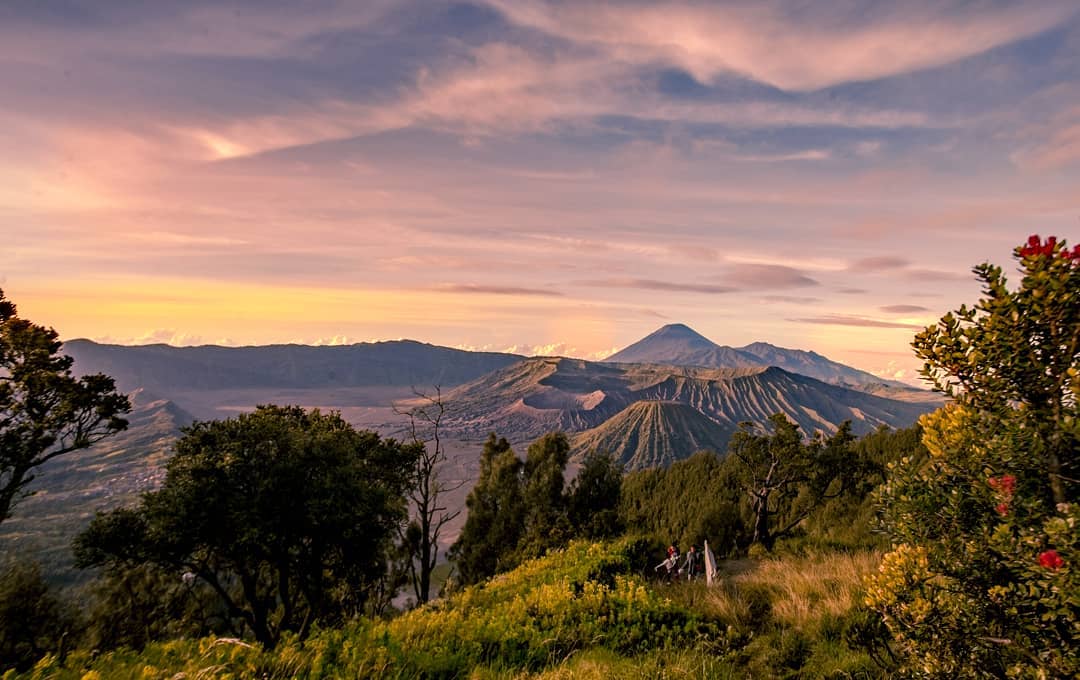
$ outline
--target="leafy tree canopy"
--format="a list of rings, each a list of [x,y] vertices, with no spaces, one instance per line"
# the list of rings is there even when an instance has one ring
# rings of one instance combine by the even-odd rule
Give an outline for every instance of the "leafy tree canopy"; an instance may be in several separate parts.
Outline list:
[[[827,438],[818,434],[808,442],[804,442],[797,426],[780,413],[769,418],[772,432],[759,432],[751,424],[743,424],[729,445],[731,460],[739,462],[740,481],[749,499],[754,518],[752,542],[771,550],[776,539],[789,534],[825,500],[840,495],[852,474],[851,445],[854,441],[849,422],[843,423],[837,432]]]
[[[369,594],[386,572],[386,555],[400,524],[407,518],[404,497],[416,453],[415,448],[380,438],[375,432],[357,431],[336,413],[326,414],[294,407],[261,406],[254,412],[226,420],[196,423],[185,430],[167,467],[166,479],[159,490],[145,495],[140,507],[99,515],[76,540],[75,551],[79,566],[111,565],[120,568],[136,563],[153,563],[173,569],[178,579],[185,572],[211,586],[233,617],[241,621],[260,643],[272,647],[285,630],[305,635],[315,621],[331,622],[363,609]]]
[[[56,331],[18,317],[16,307],[0,292],[0,523],[10,517],[14,506],[34,479],[36,469],[48,460],[87,447],[128,426],[122,416],[131,410],[127,397],[116,392],[113,379],[101,374],[75,378],[71,371],[73,359],[60,353],[62,344]]]
[[[460,536],[451,549],[451,556],[455,562],[461,582],[466,585],[476,583],[513,566],[515,550],[523,532],[525,507],[522,491],[522,478],[523,464],[513,451],[508,441],[492,433],[484,444],[478,481],[466,499],[468,514]]]

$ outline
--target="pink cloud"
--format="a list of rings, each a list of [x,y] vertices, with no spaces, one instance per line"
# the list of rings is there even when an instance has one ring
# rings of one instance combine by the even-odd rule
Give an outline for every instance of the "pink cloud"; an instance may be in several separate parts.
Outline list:
[[[615,59],[641,62],[658,61],[678,65],[706,83],[725,73],[736,73],[787,90],[812,90],[848,82],[875,79],[939,66],[1045,31],[1070,16],[1073,10],[1065,2],[998,8],[981,7],[961,16],[933,12],[924,7],[921,13],[891,14],[860,25],[847,22],[814,21],[783,15],[781,3],[741,5],[702,6],[671,2],[619,7],[596,3],[573,3],[555,5],[534,1],[489,0],[511,20],[574,41],[606,48]]]
[[[1056,115],[1050,122],[1028,130],[1028,136],[1036,138],[1031,144],[1013,154],[1012,159],[1023,169],[1039,171],[1055,171],[1074,164],[1080,161],[1080,107],[1076,107]]]

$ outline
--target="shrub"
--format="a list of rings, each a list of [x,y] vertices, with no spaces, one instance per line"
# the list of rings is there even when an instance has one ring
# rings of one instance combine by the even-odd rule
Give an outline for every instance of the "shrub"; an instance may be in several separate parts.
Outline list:
[[[1080,350],[1080,248],[1069,251],[1052,237],[1045,243],[1033,236],[1026,245],[1015,250],[1024,277],[1017,291],[1009,290],[1000,268],[985,264],[974,268],[985,287],[985,298],[972,308],[962,307],[916,337],[914,346],[926,363],[923,373],[956,402],[921,419],[928,458],[905,458],[893,465],[880,497],[884,524],[895,546],[870,582],[866,603],[884,618],[908,673],[929,677],[1077,677],[1080,673],[1080,576],[1076,469],[1080,447]]]

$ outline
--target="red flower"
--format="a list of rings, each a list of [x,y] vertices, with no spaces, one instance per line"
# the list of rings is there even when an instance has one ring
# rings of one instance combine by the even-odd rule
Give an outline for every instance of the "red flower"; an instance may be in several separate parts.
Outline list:
[[[1016,478],[1014,475],[1004,475],[999,477],[992,477],[988,479],[988,485],[994,490],[999,492],[1007,498],[1012,496],[1015,492]]]
[[[1009,507],[1007,503],[1000,503],[995,506],[995,510],[1000,516],[1004,517],[1008,515]]]
[[[1025,258],[1040,254],[1041,248],[1041,238],[1036,234],[1032,234],[1027,241],[1027,245],[1020,248],[1020,255]]]
[[[1056,236],[1048,236],[1044,244],[1038,234],[1034,234],[1029,237],[1025,246],[1021,246],[1018,250],[1021,257],[1045,256],[1049,257],[1053,256],[1057,247],[1057,240]],[[1075,247],[1071,255],[1066,249],[1061,249],[1061,257],[1070,259],[1080,258],[1080,247]]]
[[[1044,552],[1039,555],[1039,562],[1042,567],[1053,570],[1056,570],[1062,567],[1066,563],[1064,561],[1055,550],[1051,549]]]

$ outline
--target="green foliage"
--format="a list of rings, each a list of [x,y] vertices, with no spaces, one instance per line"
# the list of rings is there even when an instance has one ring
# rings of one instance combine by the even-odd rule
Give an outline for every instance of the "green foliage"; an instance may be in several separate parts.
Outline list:
[[[521,486],[523,464],[516,456],[505,438],[497,438],[493,432],[484,444],[478,480],[467,499],[468,515],[459,538],[451,548],[451,557],[456,564],[461,582],[466,585],[476,583],[513,566],[515,551],[524,529],[523,520],[525,509]]]
[[[803,441],[797,426],[780,413],[769,418],[773,433],[758,433],[752,424],[743,424],[731,440],[729,460],[736,461],[741,486],[748,496],[754,519],[751,541],[771,550],[777,538],[788,535],[822,502],[841,494],[850,479],[862,477],[861,471],[853,469],[850,446],[854,440],[850,430],[850,422],[843,423],[836,433],[827,438],[818,433],[808,442]]]
[[[140,649],[152,641],[180,637],[201,637],[212,634],[239,634],[217,596],[209,586],[199,581],[187,581],[174,572],[153,564],[137,564],[109,569],[89,586],[92,605],[87,615],[88,627],[84,644],[93,649],[106,650],[121,647]]]
[[[517,458],[505,438],[497,438],[493,432],[484,444],[478,481],[467,498],[468,516],[459,538],[451,548],[450,555],[456,566],[461,584],[470,585],[507,570],[528,559],[541,556],[549,550],[562,547],[574,537],[602,538],[616,535],[622,529],[617,510],[621,494],[622,472],[610,454],[593,453],[587,457],[578,477],[569,489],[565,489],[565,471],[571,446],[563,433],[548,433],[529,446],[525,462]]]
[[[665,544],[700,545],[706,538],[717,555],[731,554],[745,539],[744,522],[740,515],[741,492],[734,476],[735,469],[710,452],[700,452],[667,468],[638,471],[628,474],[623,481],[619,515],[628,530],[649,536]]]
[[[260,406],[255,412],[227,420],[198,423],[184,430],[160,490],[145,495],[139,508],[100,514],[75,542],[77,564],[122,569],[134,564],[158,564],[178,576],[185,571],[215,590],[229,614],[266,646],[273,646],[284,631],[304,634],[313,621],[332,622],[362,610],[372,590],[386,572],[387,552],[405,514],[404,494],[415,450],[369,432],[356,431],[336,413],[327,415],[294,407]]]
[[[875,492],[885,481],[888,465],[904,458],[925,460],[928,454],[921,442],[922,432],[918,425],[896,431],[885,426],[854,441],[849,451],[849,457],[843,464],[843,472],[846,482],[841,493],[824,501],[808,515],[803,526],[807,536],[802,540],[823,547],[862,548],[882,548],[888,543],[885,534],[877,529],[877,508]]]
[[[526,508],[524,533],[518,545],[518,554],[522,560],[543,555],[549,549],[563,546],[571,538],[572,530],[567,517],[566,500],[563,493],[565,468],[569,458],[570,445],[564,433],[549,433],[534,442],[528,449],[524,467],[524,479],[522,495]]]
[[[567,510],[570,523],[578,535],[590,539],[610,538],[621,534],[622,527],[618,513],[623,479],[623,468],[610,453],[593,451],[586,455],[567,495]]]
[[[32,563],[19,563],[12,561],[5,565],[0,572],[0,669],[11,668],[26,670],[47,653],[59,653],[67,637],[73,637],[78,632],[78,624],[73,613],[43,579],[39,567]],[[69,646],[73,640],[66,640]]]
[[[1029,455],[1040,458],[1054,504],[1075,501],[1080,490],[1080,422],[1076,414],[1080,394],[1080,259],[1052,236],[1044,246],[1035,235],[1026,245],[1015,249],[1023,277],[1017,290],[1009,290],[1002,268],[984,262],[973,269],[984,286],[984,297],[971,308],[965,305],[917,335],[912,343],[917,356],[925,361],[923,373],[937,388],[975,410],[1013,423],[1031,434]]]
[[[59,354],[62,345],[55,330],[38,325],[17,316],[15,307],[0,291],[0,522],[6,520],[34,477],[34,471],[45,462],[76,450],[85,448],[128,426],[122,415],[131,411],[127,397],[117,393],[112,378],[99,374],[76,379],[71,372],[72,358]]]
[[[1010,292],[999,268],[985,263],[975,268],[987,295],[972,308],[964,307],[917,336],[913,346],[926,363],[924,372],[940,389],[954,395],[955,402],[921,420],[928,457],[907,457],[894,464],[881,495],[882,520],[895,545],[870,583],[867,604],[882,614],[908,673],[928,677],[1076,677],[1080,672],[1080,578],[1077,571],[1080,512],[1076,504],[1077,407],[1080,324],[1080,270],[1077,255],[1065,252],[1062,244],[1033,240],[1016,251],[1024,274],[1019,289]]]
[[[701,616],[656,594],[629,572],[633,542],[625,541],[611,545],[577,542],[482,585],[469,587],[450,597],[386,622],[357,621],[341,627],[319,631],[303,642],[290,635],[271,652],[235,640],[211,638],[151,644],[138,654],[123,649],[95,657],[85,652],[73,653],[64,664],[48,656],[39,665],[37,677],[76,678],[80,677],[123,678],[170,678],[181,672],[190,677],[325,678],[350,677],[464,678],[474,667],[493,666],[507,670],[542,670],[585,650],[603,648],[625,656],[653,651],[689,649],[718,637],[718,632]]]
[[[773,435],[744,428],[735,444],[737,454],[722,458],[704,451],[667,468],[630,472],[623,481],[620,517],[627,528],[668,544],[699,545],[707,539],[716,555],[732,555],[748,547],[753,541],[755,527],[763,510],[765,524],[762,533],[771,542],[781,538],[796,539],[802,545],[869,547],[877,542],[869,532],[873,509],[870,492],[883,480],[885,462],[918,453],[918,433],[914,430],[891,431],[887,427],[856,441],[844,427],[831,437],[818,437],[808,442],[801,439],[796,426],[783,420]],[[764,490],[768,504],[756,504]],[[778,464],[769,478],[773,457]]]

